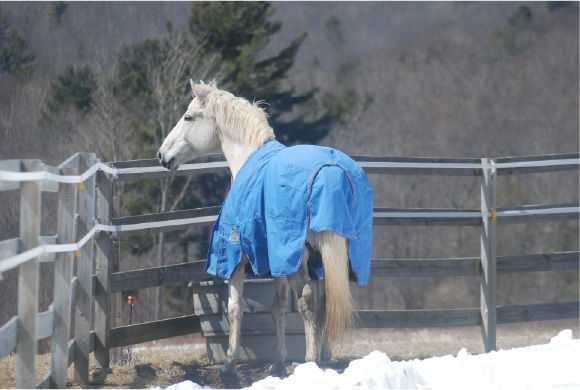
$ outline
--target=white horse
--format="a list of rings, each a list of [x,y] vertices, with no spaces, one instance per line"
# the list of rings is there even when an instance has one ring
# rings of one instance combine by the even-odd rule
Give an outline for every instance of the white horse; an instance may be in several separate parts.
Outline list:
[[[275,139],[273,129],[269,126],[265,112],[258,106],[218,88],[214,82],[196,84],[191,81],[194,97],[185,113],[164,141],[158,152],[159,163],[171,170],[176,170],[182,162],[204,154],[223,152],[230,168],[233,182],[244,164],[253,153],[267,142]],[[301,264],[293,275],[274,278],[275,292],[272,314],[276,326],[277,344],[274,363],[270,368],[271,374],[285,374],[286,345],[285,340],[286,303],[289,286],[298,296],[298,307],[304,321],[306,344],[306,361],[320,361],[322,343],[326,334],[331,342],[340,340],[346,327],[354,326],[355,314],[349,284],[349,256],[347,239],[327,229],[314,234],[314,243],[322,258],[324,268],[325,292],[320,296],[317,310],[306,263],[311,254],[306,245],[303,249],[304,255]],[[221,368],[222,372],[236,373],[241,325],[243,312],[242,301],[245,267],[249,257],[243,253],[241,262],[232,273],[228,283],[229,294],[228,313],[230,324],[229,344],[226,361]]]

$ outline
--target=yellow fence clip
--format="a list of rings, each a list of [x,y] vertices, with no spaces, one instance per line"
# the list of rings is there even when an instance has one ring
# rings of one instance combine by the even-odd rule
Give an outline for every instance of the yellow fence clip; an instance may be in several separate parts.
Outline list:
[[[78,249],[74,251],[72,257],[73,260],[78,257],[81,257],[81,253],[80,249]],[[74,243],[77,241],[73,239],[73,243]]]
[[[84,182],[79,182],[75,188],[75,191],[78,191],[80,189],[84,189],[85,187],[83,183]],[[76,174],[79,175],[79,173],[80,172],[76,171]]]
[[[490,223],[491,222],[495,222],[497,218],[496,217],[496,212],[494,208],[492,208],[490,209],[492,216]]]

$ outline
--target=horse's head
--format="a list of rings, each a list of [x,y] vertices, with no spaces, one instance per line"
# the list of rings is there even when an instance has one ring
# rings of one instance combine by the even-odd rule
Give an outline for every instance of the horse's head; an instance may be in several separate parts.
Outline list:
[[[200,155],[216,152],[220,151],[220,142],[215,117],[210,116],[206,111],[205,101],[209,93],[214,87],[203,83],[197,84],[190,80],[194,96],[186,111],[179,121],[166,138],[160,148],[157,155],[162,166],[171,170],[176,170],[182,163]]]

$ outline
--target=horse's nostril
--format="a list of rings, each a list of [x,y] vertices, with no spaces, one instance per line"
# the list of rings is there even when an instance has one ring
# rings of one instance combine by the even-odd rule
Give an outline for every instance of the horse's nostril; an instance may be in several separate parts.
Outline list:
[[[160,151],[158,151],[157,156],[160,161],[162,160],[162,156]]]
[[[170,159],[165,166],[167,168],[171,170],[175,170],[177,167],[176,168],[176,164],[177,166],[175,157],[174,157]]]
[[[165,155],[160,155],[159,157],[160,163],[162,166],[170,170],[174,170],[176,169],[178,165],[177,160],[173,157],[167,161]]]

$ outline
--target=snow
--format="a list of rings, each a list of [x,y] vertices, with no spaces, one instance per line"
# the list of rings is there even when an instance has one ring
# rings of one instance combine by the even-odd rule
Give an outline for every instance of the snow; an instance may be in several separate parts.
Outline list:
[[[572,330],[564,330],[551,339],[550,343],[546,344],[476,355],[472,355],[462,348],[455,357],[450,355],[420,360],[394,362],[383,352],[375,351],[361,359],[352,361],[342,374],[330,369],[322,370],[314,363],[305,363],[296,367],[293,374],[283,379],[271,376],[254,383],[249,389],[255,390],[262,389],[351,389],[426,388],[466,389],[512,388],[522,389],[580,389],[580,340],[573,339]],[[210,389],[189,381],[167,387],[171,390]]]

